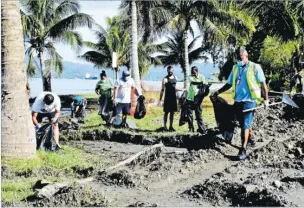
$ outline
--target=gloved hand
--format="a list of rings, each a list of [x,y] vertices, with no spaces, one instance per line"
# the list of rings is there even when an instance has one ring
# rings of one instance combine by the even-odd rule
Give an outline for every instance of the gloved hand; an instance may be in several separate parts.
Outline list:
[[[162,101],[161,100],[158,102],[158,106],[162,106]]]
[[[39,124],[35,126],[35,131],[38,132],[40,130],[41,126],[40,124]]]
[[[213,91],[215,92],[211,93],[210,97],[211,95],[211,97],[215,97],[219,95],[219,92],[217,91]]]
[[[263,101],[264,107],[267,111],[268,110],[269,104],[269,100],[265,100]]]
[[[139,95],[138,99],[136,100],[141,100],[139,99],[144,100],[145,100],[145,97],[143,95]]]
[[[118,102],[117,98],[114,98],[113,101],[114,105],[117,105],[118,103]]]

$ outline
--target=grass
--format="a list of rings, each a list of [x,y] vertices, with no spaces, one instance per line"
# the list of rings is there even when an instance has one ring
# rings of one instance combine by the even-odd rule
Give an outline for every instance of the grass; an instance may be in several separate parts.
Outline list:
[[[33,192],[32,188],[36,181],[43,179],[53,182],[73,179],[77,176],[73,169],[74,167],[83,168],[102,166],[103,160],[99,157],[87,153],[82,149],[65,146],[63,146],[63,149],[58,152],[49,152],[37,151],[37,157],[29,159],[16,159],[2,158],[2,165],[6,166],[6,173],[2,179],[2,201],[7,202],[17,202],[34,193]]]
[[[128,118],[136,124],[139,129],[143,130],[147,130],[154,131],[158,129],[163,126],[163,107],[155,106],[147,107],[147,115],[143,119],[137,120],[130,116]],[[205,123],[210,127],[215,127],[216,123],[214,116],[214,112],[212,103],[209,97],[206,97],[202,103],[203,107],[203,111],[202,116]],[[93,112],[88,114],[86,119],[86,123],[82,125],[82,128],[86,130],[93,129],[103,129],[104,127],[99,124],[104,123],[99,116],[97,111]],[[174,117],[174,121],[173,125],[177,132],[178,133],[183,133],[188,132],[188,125],[186,124],[180,127],[179,126],[179,114],[180,113],[176,112]],[[159,99],[159,92],[149,92],[145,93],[146,101],[152,101],[157,102]],[[234,102],[231,96],[231,92],[227,92],[223,93],[222,92],[221,97],[225,99],[230,103]],[[196,125],[196,123],[193,124]],[[194,117],[195,119],[195,114]]]

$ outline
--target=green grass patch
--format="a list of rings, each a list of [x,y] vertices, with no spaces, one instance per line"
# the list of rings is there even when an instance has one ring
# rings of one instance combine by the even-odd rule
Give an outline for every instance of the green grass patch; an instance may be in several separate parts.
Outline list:
[[[85,153],[83,150],[76,148],[66,146],[62,146],[64,147],[58,152],[51,152],[37,151],[37,157],[29,159],[16,159],[2,158],[2,164],[5,164],[10,172],[23,173],[32,171],[33,172],[38,169],[44,169],[42,168],[50,169],[53,171],[59,171],[71,169],[73,167],[79,167],[86,168],[93,164],[91,163],[101,162],[99,161],[92,160],[92,156]]]
[[[34,193],[32,189],[37,180],[38,179],[31,179],[25,178],[27,179],[21,178],[23,179],[17,179],[11,180],[3,179],[1,183],[1,187],[2,193],[1,197],[3,202],[16,202],[20,201],[24,199],[28,196],[32,195]]]
[[[130,116],[127,118],[131,120],[136,124],[139,129],[143,130],[147,130],[154,131],[158,129],[163,126],[163,117],[164,113],[163,111],[163,107],[155,106],[151,106],[147,108],[148,113],[143,119],[137,120]],[[210,127],[215,127],[216,123],[214,115],[213,105],[209,97],[206,97],[202,103],[203,107],[203,114],[202,112],[203,121]],[[87,115],[86,123],[82,125],[83,130],[95,129],[99,129],[101,130],[106,128],[102,125],[99,124],[106,124],[97,113],[99,112],[95,111]],[[178,133],[184,133],[188,132],[188,125],[186,124],[180,127],[179,124],[179,114],[180,113],[176,112],[174,117],[174,121],[173,125],[177,132]],[[153,100],[158,101],[159,92],[149,92],[145,94],[146,101]],[[231,92],[227,91],[229,92],[222,93],[220,96],[228,101],[228,103],[233,103],[233,98],[232,100]],[[196,127],[195,115],[194,115],[194,124]],[[122,132],[127,130],[121,129]],[[169,117],[167,121],[169,122]],[[168,123],[167,126],[170,124]]]

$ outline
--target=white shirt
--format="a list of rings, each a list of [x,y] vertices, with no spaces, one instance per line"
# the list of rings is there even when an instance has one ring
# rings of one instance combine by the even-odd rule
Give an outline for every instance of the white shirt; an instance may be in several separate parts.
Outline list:
[[[48,113],[53,112],[56,110],[54,109],[59,110],[61,109],[61,102],[59,97],[55,94],[51,92],[43,92],[37,96],[34,103],[33,103],[32,107],[32,111],[38,113]],[[54,102],[50,105],[46,105],[43,100],[46,94],[50,94],[53,95],[54,99]]]
[[[129,81],[126,81],[121,78],[120,79],[115,81],[114,87],[116,87],[118,88],[117,97],[117,102],[120,103],[131,103],[131,91],[132,87],[135,87],[134,81],[131,77],[127,80]]]

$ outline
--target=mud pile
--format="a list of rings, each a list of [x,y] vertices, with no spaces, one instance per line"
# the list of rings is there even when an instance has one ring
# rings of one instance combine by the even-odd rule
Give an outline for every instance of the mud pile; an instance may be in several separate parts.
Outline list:
[[[207,179],[203,184],[197,185],[190,189],[185,192],[188,196],[209,202],[214,206],[225,206],[229,205],[236,206],[290,206],[293,204],[288,202],[283,198],[276,195],[265,188],[261,189],[257,188],[248,188],[242,184],[238,183],[230,182],[228,180],[212,179],[213,180]]]
[[[94,190],[92,187],[88,186],[74,185],[76,186],[61,189],[60,191],[56,193],[53,197],[49,198],[40,199],[34,198],[33,199],[29,198],[28,201],[28,206],[41,207],[47,206],[52,207],[103,207],[107,206],[107,202],[104,195],[100,192],[98,190]]]

